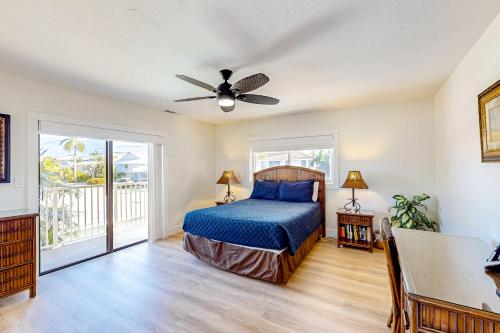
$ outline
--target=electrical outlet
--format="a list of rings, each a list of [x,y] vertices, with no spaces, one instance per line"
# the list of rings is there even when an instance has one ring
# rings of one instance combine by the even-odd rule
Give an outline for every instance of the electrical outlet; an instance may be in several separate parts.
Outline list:
[[[16,187],[20,188],[24,187],[24,177],[14,177],[15,188]]]

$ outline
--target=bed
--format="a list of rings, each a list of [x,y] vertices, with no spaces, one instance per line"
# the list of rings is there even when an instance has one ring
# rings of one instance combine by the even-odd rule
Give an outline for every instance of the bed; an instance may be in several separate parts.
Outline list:
[[[227,271],[280,284],[286,284],[289,278],[318,240],[325,235],[325,188],[324,173],[312,169],[290,166],[279,166],[253,173],[254,183],[260,180],[285,181],[298,181],[313,180],[318,182],[318,198],[316,202],[294,202],[275,200],[247,199],[224,205],[192,211],[186,214],[183,227],[184,231],[183,248],[199,259],[211,265]]]

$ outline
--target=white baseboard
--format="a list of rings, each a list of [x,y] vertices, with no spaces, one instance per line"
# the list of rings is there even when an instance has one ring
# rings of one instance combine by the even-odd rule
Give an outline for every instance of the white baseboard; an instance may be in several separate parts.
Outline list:
[[[166,237],[174,235],[182,231],[182,225],[176,225],[178,226],[173,226],[168,228]]]
[[[337,229],[335,228],[327,228],[325,229],[326,235],[326,237],[331,237],[336,238],[337,236]]]

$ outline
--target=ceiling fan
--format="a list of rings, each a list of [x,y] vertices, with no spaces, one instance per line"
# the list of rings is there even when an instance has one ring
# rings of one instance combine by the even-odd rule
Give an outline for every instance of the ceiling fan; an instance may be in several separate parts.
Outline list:
[[[217,99],[218,104],[223,112],[230,112],[234,110],[236,100],[248,103],[270,105],[274,105],[279,103],[279,99],[263,95],[245,94],[262,86],[268,82],[269,78],[264,74],[258,73],[242,79],[233,84],[228,82],[233,73],[232,70],[224,69],[219,71],[225,81],[216,88],[208,84],[184,75],[177,74],[176,77],[187,82],[215,93],[217,95],[180,99],[174,102],[182,102],[209,99]]]

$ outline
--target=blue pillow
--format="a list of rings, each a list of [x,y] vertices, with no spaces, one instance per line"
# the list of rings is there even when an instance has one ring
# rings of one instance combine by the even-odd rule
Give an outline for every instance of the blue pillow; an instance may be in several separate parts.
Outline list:
[[[305,202],[311,202],[313,193],[314,184],[314,180],[307,180],[305,181],[298,181],[294,182],[284,181],[280,181],[279,188],[279,200],[282,201]]]
[[[278,193],[279,185],[276,181],[257,180],[254,185],[253,191],[250,198],[253,199],[257,199],[276,200],[278,197]]]

